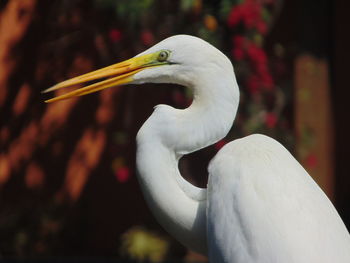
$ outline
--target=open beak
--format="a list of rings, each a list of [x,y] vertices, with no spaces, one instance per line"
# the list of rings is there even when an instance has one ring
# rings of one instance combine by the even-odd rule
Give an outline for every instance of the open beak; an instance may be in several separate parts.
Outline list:
[[[103,68],[77,77],[64,81],[53,86],[43,91],[42,93],[46,93],[63,88],[74,86],[74,85],[86,83],[92,81],[98,81],[98,82],[50,99],[49,99],[44,102],[49,103],[74,97],[81,96],[115,86],[119,86],[125,84],[127,84],[133,81],[133,76],[137,73],[147,68],[158,66],[165,64],[157,61],[157,53],[153,53],[132,58],[128,60]]]

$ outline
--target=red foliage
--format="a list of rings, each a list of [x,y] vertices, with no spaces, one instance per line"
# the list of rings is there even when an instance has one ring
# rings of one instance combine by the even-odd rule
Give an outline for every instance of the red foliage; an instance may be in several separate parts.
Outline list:
[[[258,85],[267,90],[271,90],[273,87],[274,82],[269,72],[267,61],[267,57],[266,54],[263,49],[259,47],[252,43],[250,43],[247,49],[247,54],[252,64],[254,70],[258,79]]]
[[[229,14],[227,22],[229,26],[233,27],[237,25],[240,21],[242,18],[242,7],[240,6],[234,6],[236,7],[232,8],[230,14]]]
[[[243,47],[245,42],[246,42],[246,38],[244,36],[240,35],[236,35],[232,38],[234,46],[238,48],[238,47],[241,48]]]
[[[268,60],[265,51],[252,40],[241,35],[237,35],[232,38],[233,48],[231,51],[232,56],[237,62],[247,58],[251,66],[251,70],[250,75],[252,76],[247,77],[246,82],[247,87],[250,93],[255,93],[261,90],[270,90],[274,87],[274,82],[268,67]],[[267,25],[263,18],[262,9],[265,2],[254,0],[244,0],[241,4],[234,6],[229,14],[227,22],[230,27],[236,27],[241,23],[244,27],[245,32],[255,30],[262,35],[267,34]]]
[[[232,51],[232,55],[235,60],[239,61],[243,59],[244,57],[244,53],[243,49],[239,48],[234,48]]]
[[[242,12],[242,18],[243,22],[248,29],[252,28],[260,21],[261,17],[260,18],[261,10],[261,5],[258,1],[252,0],[246,0],[243,5]]]
[[[310,153],[306,158],[305,162],[306,162],[307,167],[311,168],[315,168],[317,165],[318,161],[316,155],[312,153]]]
[[[128,181],[128,180],[130,176],[130,171],[128,167],[124,166],[123,166],[119,168],[118,168],[115,174],[116,177],[119,182],[123,183],[127,181]]]
[[[265,53],[263,49],[259,47],[252,43],[250,43],[247,49],[247,53],[251,61],[257,66],[264,64],[267,62],[267,58]]]
[[[261,33],[263,35],[265,35],[267,32],[267,24],[263,21],[261,20],[257,22],[256,27],[256,28],[260,34]]]
[[[275,128],[275,127],[277,123],[277,119],[278,121],[276,114],[272,112],[270,112],[266,114],[265,119],[265,123],[267,127],[271,129]]]
[[[218,150],[220,150],[227,142],[223,139],[219,141],[215,144],[215,149]]]
[[[146,46],[150,46],[154,44],[155,42],[154,36],[152,32],[147,30],[146,30],[141,33],[141,39],[142,43]]]
[[[238,61],[243,59],[244,57],[244,46],[246,41],[245,37],[244,37],[240,35],[237,35],[232,38],[232,39],[234,46],[233,50],[232,51],[232,55],[234,59]]]
[[[260,1],[254,0],[245,0],[242,4],[233,7],[228,17],[227,22],[229,26],[233,27],[237,26],[241,21],[246,29],[251,29],[255,28],[260,33],[264,35],[267,31],[267,26],[263,19],[261,15],[262,11],[262,5]]]
[[[251,76],[247,78],[246,83],[246,87],[247,85],[248,91],[252,94],[254,94],[258,92],[260,87],[259,78],[255,75],[251,75]]]
[[[121,40],[122,36],[122,34],[120,30],[116,29],[112,29],[111,31],[110,29],[109,36],[109,37],[113,43],[119,42]]]

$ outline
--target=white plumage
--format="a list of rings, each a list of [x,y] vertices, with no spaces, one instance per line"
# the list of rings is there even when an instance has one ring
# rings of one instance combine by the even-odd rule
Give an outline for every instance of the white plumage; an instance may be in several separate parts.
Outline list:
[[[140,84],[147,82],[176,83],[187,87],[193,90],[194,98],[192,105],[188,109],[181,110],[165,105],[158,105],[154,112],[141,128],[137,136],[137,165],[139,172],[139,181],[146,199],[155,216],[165,229],[187,247],[204,254],[208,254],[211,262],[244,263],[320,263],[325,262],[350,263],[350,236],[344,224],[330,201],[309,175],[286,149],[275,140],[263,135],[253,135],[233,141],[222,148],[209,165],[209,178],[207,190],[195,187],[182,178],[178,169],[178,161],[182,156],[212,144],[224,137],[230,129],[235,117],[239,101],[239,92],[231,62],[218,50],[199,38],[183,35],[179,35],[166,39],[134,58],[98,71],[64,82],[53,87],[49,91],[97,78],[112,76],[111,80],[104,81],[67,94],[49,101],[57,100],[87,94],[107,87],[129,83]]]
[[[350,240],[348,232],[333,205],[318,186],[303,168],[283,146],[273,139],[263,135],[256,134],[234,141],[222,148],[209,167],[210,177],[208,187],[208,241],[212,258],[220,258],[212,262],[283,262],[287,263],[314,262],[350,262]]]
[[[350,262],[350,237],[342,221],[330,201],[309,175],[286,149],[276,141],[264,135],[253,135],[231,142],[220,151],[209,166],[209,179],[207,193],[184,182],[178,171],[178,160],[181,155],[192,152],[215,142],[225,136],[232,124],[238,104],[238,89],[231,65],[222,53],[203,41],[196,38],[185,36],[176,36],[162,42],[144,53],[169,48],[173,53],[172,61],[179,63],[177,68],[184,67],[184,71],[173,69],[173,65],[169,65],[165,72],[171,72],[164,81],[162,74],[163,67],[153,69],[152,76],[161,76],[162,81],[181,84],[194,89],[194,103],[186,110],[177,110],[165,105],[158,108],[142,128],[138,136],[138,151],[137,160],[141,184],[149,204],[158,219],[168,231],[189,247],[204,252],[206,240],[211,262],[264,262],[269,263],[276,262],[309,262]],[[143,81],[148,79],[148,71],[138,73]],[[206,224],[208,236],[204,237]],[[136,82],[139,76],[135,74]],[[157,154],[163,148],[164,152]]]

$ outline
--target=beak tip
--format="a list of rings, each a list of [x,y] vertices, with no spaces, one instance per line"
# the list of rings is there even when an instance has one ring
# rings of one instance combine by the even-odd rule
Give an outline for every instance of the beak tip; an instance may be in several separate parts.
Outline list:
[[[54,90],[56,86],[55,84],[54,86],[50,86],[52,87],[46,89],[40,92],[43,94],[47,93]]]
[[[115,86],[119,86],[129,84],[134,81],[133,76],[145,68],[150,66],[148,60],[150,55],[155,56],[151,54],[147,56],[147,60],[145,57],[134,58],[133,61],[129,60],[122,62],[88,73],[82,75],[59,83],[41,91],[41,94],[43,94],[57,90],[62,88],[71,87],[80,84],[84,84],[84,86],[80,88],[71,91],[62,95],[56,94],[57,96],[51,99],[45,100],[45,103],[49,103],[58,101],[69,98],[81,96]],[[88,83],[92,81],[98,81],[92,84]]]

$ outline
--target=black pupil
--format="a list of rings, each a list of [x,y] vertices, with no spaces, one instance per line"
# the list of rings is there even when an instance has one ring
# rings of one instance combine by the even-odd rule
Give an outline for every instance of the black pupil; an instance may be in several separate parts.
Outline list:
[[[166,59],[166,53],[165,52],[161,52],[160,55],[160,59],[162,60]]]

